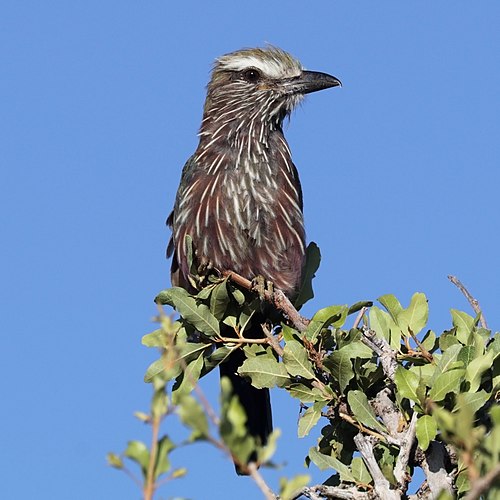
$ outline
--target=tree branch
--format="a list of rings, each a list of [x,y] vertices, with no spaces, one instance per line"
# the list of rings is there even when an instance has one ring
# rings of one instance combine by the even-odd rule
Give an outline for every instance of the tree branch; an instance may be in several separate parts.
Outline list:
[[[470,491],[464,498],[464,500],[478,500],[482,494],[486,492],[493,485],[496,480],[500,478],[500,464],[492,469],[484,476],[479,478],[473,482],[472,482]]]
[[[444,490],[452,496],[454,496],[451,474],[447,471],[445,463],[446,462],[447,452],[445,447],[441,442],[433,441],[427,449],[421,462],[421,466],[427,479],[427,483],[431,494],[433,498],[437,498],[440,492]]]
[[[363,325],[360,329],[363,334],[361,341],[375,352],[379,356],[383,371],[390,381],[394,383],[396,369],[397,367],[396,352],[385,339],[377,336],[375,331]]]
[[[372,492],[361,492],[355,487],[346,488],[323,485],[317,485],[309,487],[305,487],[291,500],[298,500],[302,495],[312,500],[321,500],[322,498],[348,500],[369,500],[375,498]]]
[[[381,471],[373,452],[373,440],[360,433],[354,437],[354,441],[374,481],[374,488],[379,498],[386,500],[400,500],[400,496],[398,492],[390,488],[390,484]]]
[[[410,458],[412,448],[415,441],[416,432],[417,414],[418,413],[414,412],[409,425],[402,440],[399,454],[394,469],[394,475],[399,484],[399,488],[402,493],[406,493],[409,481],[411,480],[411,476],[407,473],[406,469]]]
[[[299,332],[302,332],[306,329],[309,322],[306,318],[302,317],[290,301],[282,291],[278,289],[274,289],[274,293],[264,289],[263,293],[265,300],[275,305],[274,306],[285,314]],[[254,291],[254,287],[251,281],[232,271],[226,271],[222,274],[238,285],[250,291]]]
[[[267,484],[262,476],[258,470],[257,466],[255,462],[251,462],[247,465],[247,469],[250,475],[264,495],[267,500],[275,500],[278,498]]]
[[[485,318],[481,310],[480,304],[479,304],[478,300],[473,297],[467,289],[461,282],[458,278],[452,275],[448,275],[448,279],[461,291],[466,298],[476,314],[479,315],[480,319],[481,326],[486,329],[489,329]]]

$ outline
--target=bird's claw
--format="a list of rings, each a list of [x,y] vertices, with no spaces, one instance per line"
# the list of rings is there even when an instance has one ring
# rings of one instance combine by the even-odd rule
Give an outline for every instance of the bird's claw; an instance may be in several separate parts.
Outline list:
[[[266,294],[271,296],[274,292],[274,284],[270,281],[265,279],[262,275],[257,275],[259,276],[254,277],[252,281],[252,290],[258,294],[261,301],[266,301]]]

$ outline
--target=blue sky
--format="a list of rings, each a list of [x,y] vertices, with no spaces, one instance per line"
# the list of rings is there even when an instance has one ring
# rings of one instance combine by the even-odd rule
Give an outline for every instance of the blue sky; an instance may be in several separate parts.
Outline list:
[[[492,329],[500,325],[499,205],[500,71],[499,3],[495,0],[479,2],[317,1],[310,4],[261,0],[245,3],[225,1],[200,2],[62,1],[42,2],[5,0],[0,8],[0,159],[1,171],[0,196],[2,245],[0,303],[2,413],[0,431],[0,497],[12,499],[135,499],[141,496],[126,476],[105,466],[106,452],[123,450],[127,439],[149,439],[148,430],[131,415],[149,405],[150,389],[141,379],[156,353],[141,346],[140,337],[153,329],[154,295],[169,284],[169,265],[164,256],[169,234],[163,223],[172,206],[183,163],[194,150],[211,61],[217,56],[244,47],[273,43],[293,53],[309,69],[328,72],[341,79],[345,86],[309,96],[285,130],[303,185],[308,238],[319,244],[324,258],[315,283],[316,299],[304,310],[308,314],[326,305],[349,303],[394,292],[405,305],[415,291],[425,291],[431,304],[430,326],[437,332],[450,326],[449,308],[469,310],[466,302],[445,277],[455,273],[479,300]],[[215,450],[202,445],[173,454],[174,466],[189,466],[189,476],[163,488],[159,499],[180,495],[196,499],[260,498],[250,479],[234,477],[232,466]],[[281,471],[263,471],[274,489],[280,476],[303,473],[303,458],[314,441],[295,438],[298,405],[284,394],[273,393],[275,426],[284,431],[276,460],[287,464]],[[209,398],[216,402],[219,383],[214,375],[202,383]],[[168,422],[165,431],[178,438],[186,434],[175,422]],[[310,470],[316,483],[326,478],[320,471]]]

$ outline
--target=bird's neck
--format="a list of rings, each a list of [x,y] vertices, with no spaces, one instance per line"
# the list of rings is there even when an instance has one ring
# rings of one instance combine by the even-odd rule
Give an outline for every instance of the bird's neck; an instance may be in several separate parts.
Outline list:
[[[270,154],[271,148],[279,147],[284,150],[284,154],[289,155],[289,150],[282,133],[282,117],[264,118],[250,109],[246,110],[217,108],[213,109],[208,108],[205,112],[199,134],[200,140],[197,152],[198,160],[211,157],[215,161],[224,162],[226,168],[238,169],[250,165],[257,165],[270,162]]]

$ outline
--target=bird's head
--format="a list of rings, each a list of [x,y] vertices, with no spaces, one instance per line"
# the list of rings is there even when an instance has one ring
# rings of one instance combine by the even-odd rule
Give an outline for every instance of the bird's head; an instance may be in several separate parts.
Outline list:
[[[285,117],[289,115],[305,94],[341,85],[338,79],[325,73],[304,70],[300,62],[286,52],[278,48],[270,46],[265,48],[244,49],[221,56],[216,60],[208,87],[207,98],[204,111],[204,121],[216,122],[220,125],[232,123],[240,128],[246,125],[268,125],[272,128],[280,128]]]

